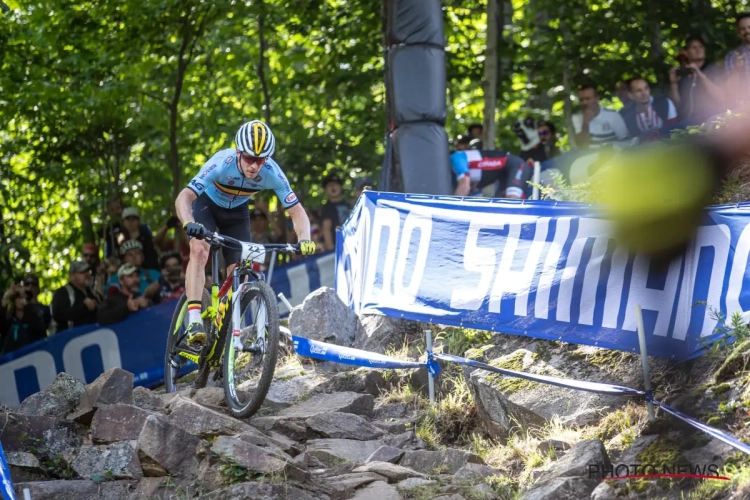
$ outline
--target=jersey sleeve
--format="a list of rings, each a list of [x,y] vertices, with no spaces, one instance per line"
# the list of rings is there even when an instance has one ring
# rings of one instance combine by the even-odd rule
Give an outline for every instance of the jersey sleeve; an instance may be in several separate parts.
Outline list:
[[[450,155],[450,161],[452,170],[456,177],[456,180],[460,180],[464,177],[469,175],[469,163],[468,159],[466,155],[463,151],[457,151]]]
[[[194,176],[188,184],[187,188],[193,191],[199,196],[203,193],[211,182],[213,182],[221,164],[224,159],[222,153],[218,153],[206,162],[196,176]]]
[[[277,166],[276,171],[272,178],[270,187],[274,190],[284,209],[288,209],[299,203],[299,201],[296,195],[292,189],[288,180],[282,170]]]
[[[630,135],[626,124],[622,116],[618,113],[614,113],[613,115],[612,123],[616,136],[618,140],[622,140],[627,139]]]

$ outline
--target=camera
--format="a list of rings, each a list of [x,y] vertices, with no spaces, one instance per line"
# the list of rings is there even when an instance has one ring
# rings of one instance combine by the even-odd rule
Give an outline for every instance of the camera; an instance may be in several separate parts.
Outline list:
[[[686,77],[692,75],[694,71],[692,68],[680,67],[676,69],[676,72],[677,76],[681,78]]]

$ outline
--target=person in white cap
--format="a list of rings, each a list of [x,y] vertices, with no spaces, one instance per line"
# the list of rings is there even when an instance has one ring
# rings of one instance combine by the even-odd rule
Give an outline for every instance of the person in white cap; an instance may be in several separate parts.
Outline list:
[[[127,207],[122,211],[123,227],[119,239],[120,244],[129,240],[138,240],[142,245],[144,260],[141,266],[150,269],[159,270],[158,252],[154,243],[151,232],[142,230],[145,224],[141,224],[140,215],[137,209],[133,207]]]

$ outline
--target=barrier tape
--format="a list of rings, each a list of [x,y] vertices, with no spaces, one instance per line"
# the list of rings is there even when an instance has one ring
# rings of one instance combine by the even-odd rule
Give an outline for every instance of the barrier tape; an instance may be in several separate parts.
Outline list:
[[[470,366],[504,375],[557,386],[591,392],[610,395],[644,396],[646,392],[616,385],[581,381],[556,377],[519,372],[500,368],[476,361],[448,354],[432,354],[435,358]]]
[[[0,446],[0,493],[1,491],[3,500],[16,500],[14,489],[5,455],[1,443]]]
[[[474,367],[503,375],[565,388],[608,395],[613,395],[643,397],[669,414],[736,449],[750,455],[750,446],[729,435],[654,399],[651,391],[643,391],[617,385],[582,381],[527,373],[495,367],[488,364],[449,354],[434,353],[428,349],[426,363],[403,361],[387,356],[362,350],[334,345],[292,335],[295,351],[300,355],[315,359],[371,368],[426,368],[433,377],[439,376],[441,369],[436,359]]]

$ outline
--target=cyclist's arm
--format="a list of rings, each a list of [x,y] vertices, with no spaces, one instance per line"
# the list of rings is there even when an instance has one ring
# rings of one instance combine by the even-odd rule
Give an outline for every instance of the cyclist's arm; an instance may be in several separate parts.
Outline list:
[[[288,212],[292,221],[294,229],[299,241],[307,240],[311,240],[310,231],[310,223],[307,215],[305,211],[291,187],[284,173],[278,167],[278,173],[273,178],[273,184],[271,187],[275,192],[284,209]],[[279,166],[274,161],[273,165]]]
[[[195,191],[189,188],[184,188],[178,196],[175,202],[175,208],[177,217],[178,217],[183,225],[188,222],[195,222],[192,213],[192,205],[198,196]]]
[[[467,196],[470,191],[470,186],[469,163],[465,153],[461,152],[456,152],[450,155],[451,168],[457,180],[457,186],[454,192],[454,195],[459,196]]]
[[[298,241],[311,240],[310,233],[310,223],[306,212],[299,202],[287,210],[293,223],[295,233],[297,233]]]

